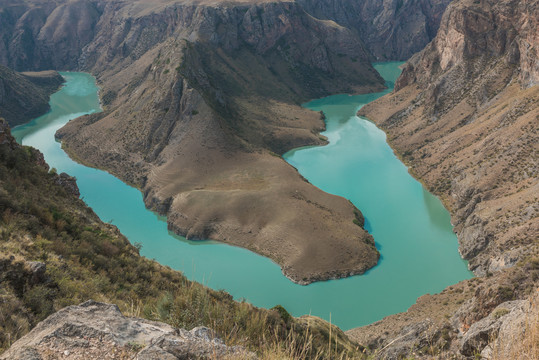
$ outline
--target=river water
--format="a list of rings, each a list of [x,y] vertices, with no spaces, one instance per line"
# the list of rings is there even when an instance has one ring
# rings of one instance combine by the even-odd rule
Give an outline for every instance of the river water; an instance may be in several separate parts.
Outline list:
[[[339,95],[312,101],[304,106],[326,113],[327,130],[324,134],[331,140],[328,146],[297,149],[286,154],[284,158],[301,172],[310,182],[324,190],[350,199],[365,215],[367,228],[373,235],[382,256],[379,264],[364,275],[316,283],[306,286],[296,285],[283,276],[278,266],[268,259],[244,249],[209,241],[188,241],[169,232],[165,220],[145,208],[141,192],[103,171],[83,166],[71,160],[54,139],[55,132],[70,120],[85,114],[101,111],[94,77],[84,73],[61,73],[66,80],[65,86],[51,97],[51,112],[12,130],[18,142],[39,148],[50,166],[76,177],[82,198],[105,221],[116,225],[131,242],[142,244],[141,254],[183,272],[190,279],[201,282],[214,289],[225,289],[237,299],[243,299],[257,306],[269,308],[279,303],[295,316],[310,314],[319,316],[345,329],[368,324],[394,313],[404,311],[422,294],[440,292],[445,287],[472,276],[457,251],[457,240],[452,231],[449,215],[438,199],[430,194],[408,174],[406,167],[396,158],[385,140],[385,134],[371,123],[354,115],[361,106],[390,91],[399,72],[398,63],[376,64],[377,69],[388,82],[389,89],[381,93],[357,96]]]

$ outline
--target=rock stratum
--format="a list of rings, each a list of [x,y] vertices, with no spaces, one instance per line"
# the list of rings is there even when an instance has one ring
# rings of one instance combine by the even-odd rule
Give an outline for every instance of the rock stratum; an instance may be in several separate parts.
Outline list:
[[[56,91],[63,82],[63,78],[55,71],[47,71],[18,73],[4,66],[0,65],[0,117],[4,118],[11,126],[14,126],[22,124],[41,115],[50,109],[49,104],[50,95]]]
[[[439,196],[450,211],[458,238],[460,253],[478,277],[449,287],[439,294],[422,296],[406,313],[394,315],[367,327],[350,330],[349,335],[364,344],[378,349],[379,357],[391,359],[413,354],[420,357],[465,358],[478,354],[487,359],[527,358],[523,347],[507,345],[525,343],[521,335],[528,330],[537,335],[538,325],[536,321],[529,321],[521,328],[523,312],[536,319],[536,313],[526,307],[535,301],[539,278],[538,163],[539,85],[539,39],[537,30],[539,25],[539,2],[523,0],[487,1],[458,0],[451,3],[444,14],[437,36],[424,50],[411,58],[405,65],[394,92],[364,107],[359,113],[374,121],[387,132],[389,141],[397,153],[429,190]]]

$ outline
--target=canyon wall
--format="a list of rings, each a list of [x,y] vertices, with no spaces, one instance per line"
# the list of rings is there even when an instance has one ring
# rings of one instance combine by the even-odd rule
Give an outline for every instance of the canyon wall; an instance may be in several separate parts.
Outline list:
[[[56,91],[63,82],[63,78],[55,71],[18,73],[4,66],[0,65],[0,117],[4,118],[11,126],[20,125],[47,112],[50,108],[49,103],[50,95]]]
[[[346,0],[342,1],[336,0],[299,0],[306,10],[315,17],[322,19],[330,19],[345,27],[356,30],[375,61],[406,60],[416,53],[422,50],[435,36],[439,26],[442,15],[450,0],[372,0],[362,1]]]
[[[481,275],[511,266],[528,254],[538,234],[537,211],[537,133],[539,65],[537,51],[539,47],[538,26],[538,6],[536,1],[522,1],[482,2],[460,1],[451,4],[444,16],[438,36],[427,48],[409,61],[397,82],[395,93],[362,109],[360,113],[372,118],[387,131],[390,142],[412,168],[413,173],[425,182],[429,189],[441,197],[453,214],[452,218],[460,241],[460,253],[469,261],[470,269]]]
[[[392,358],[416,352],[426,357],[430,355],[467,357],[479,353],[485,358],[520,358],[518,350],[508,357],[503,349],[496,348],[511,337],[522,339],[518,327],[511,328],[505,322],[516,324],[525,312],[520,306],[533,302],[539,278],[538,163],[539,85],[539,2],[526,0],[459,0],[451,3],[444,14],[437,36],[424,50],[411,58],[406,64],[393,93],[366,106],[358,113],[374,121],[387,132],[389,141],[397,153],[410,168],[410,172],[424,183],[429,190],[439,196],[450,211],[459,241],[459,251],[478,277],[449,287],[439,294],[422,296],[406,313],[394,315],[374,324],[353,330],[349,334],[357,340],[382,350],[383,355]]]

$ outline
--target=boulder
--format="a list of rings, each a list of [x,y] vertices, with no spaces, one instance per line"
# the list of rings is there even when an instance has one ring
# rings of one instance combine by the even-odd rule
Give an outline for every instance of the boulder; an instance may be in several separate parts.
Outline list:
[[[0,359],[21,360],[38,360],[55,358],[68,359],[82,359],[127,358],[143,360],[174,359],[255,359],[255,355],[238,346],[230,347],[224,344],[211,329],[199,327],[190,331],[175,328],[166,324],[138,318],[125,317],[116,305],[89,300],[78,306],[69,306],[53,314],[39,324],[29,333],[17,341],[4,354],[0,355]]]

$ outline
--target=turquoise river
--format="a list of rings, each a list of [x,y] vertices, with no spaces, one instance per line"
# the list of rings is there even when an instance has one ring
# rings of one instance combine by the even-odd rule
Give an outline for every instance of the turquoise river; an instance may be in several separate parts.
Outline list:
[[[101,111],[94,77],[84,73],[62,73],[66,81],[65,86],[51,97],[51,111],[27,124],[14,129],[13,133],[20,143],[33,146],[41,150],[50,166],[76,177],[84,201],[105,221],[115,225],[134,243],[142,244],[141,254],[183,272],[189,278],[203,283],[214,289],[225,289],[237,299],[243,299],[257,306],[268,308],[280,303],[295,316],[306,314],[318,315],[345,329],[368,324],[394,313],[405,311],[422,294],[440,292],[445,287],[472,276],[457,250],[457,240],[452,230],[449,215],[438,199],[429,193],[412,177],[387,144],[385,134],[370,122],[354,116],[361,106],[389,92],[400,72],[398,63],[376,64],[377,69],[386,80],[389,88],[383,92],[359,96],[337,95],[309,102],[305,107],[326,113],[327,131],[323,133],[331,140],[328,146],[297,149],[285,154],[284,159],[294,166],[313,184],[325,191],[350,199],[365,215],[367,228],[373,235],[381,254],[380,263],[364,275],[316,283],[306,286],[296,285],[283,276],[278,266],[268,259],[243,249],[210,241],[193,242],[169,233],[164,219],[145,208],[141,192],[103,171],[83,166],[71,160],[54,139],[54,133],[68,121],[84,114]]]

